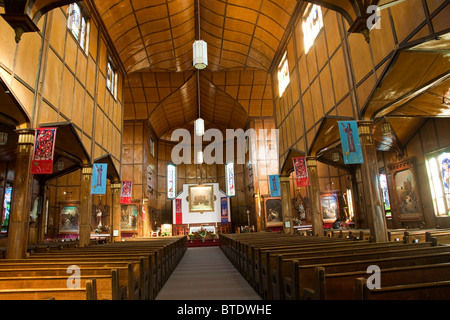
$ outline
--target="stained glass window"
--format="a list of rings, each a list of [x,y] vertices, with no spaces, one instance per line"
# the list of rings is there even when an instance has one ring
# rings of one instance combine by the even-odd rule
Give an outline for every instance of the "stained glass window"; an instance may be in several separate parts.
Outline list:
[[[168,164],[167,167],[167,188],[168,195],[167,195],[169,199],[172,199],[176,197],[176,166],[172,164]]]
[[[384,204],[384,208],[386,217],[392,217],[390,201],[388,190],[388,188],[386,174],[382,173],[380,173],[379,177],[382,196]]]
[[[87,39],[88,29],[88,25],[89,27],[87,16],[79,5],[74,3],[69,6],[68,13],[68,28],[72,33],[80,45],[83,50],[87,50],[87,45],[88,37]]]
[[[234,166],[233,162],[229,162],[231,163],[226,164],[225,168],[226,172],[225,171],[226,177],[226,183],[227,195],[230,196],[235,196],[235,185],[234,170]]]
[[[312,46],[316,37],[322,28],[323,26],[323,21],[321,7],[317,5],[312,5],[309,10],[305,11],[307,12],[303,20],[302,26],[304,37],[305,53],[307,53]]]
[[[434,209],[437,216],[446,216],[450,215],[450,152],[446,151],[447,152],[433,153],[426,158],[426,165]]]
[[[117,73],[111,61],[109,60],[107,64],[107,72],[106,83],[107,87],[110,92],[114,97],[115,99],[117,96]]]
[[[280,98],[283,94],[286,88],[290,82],[289,68],[288,64],[287,53],[285,53],[282,59],[278,69],[278,78],[279,94]]]

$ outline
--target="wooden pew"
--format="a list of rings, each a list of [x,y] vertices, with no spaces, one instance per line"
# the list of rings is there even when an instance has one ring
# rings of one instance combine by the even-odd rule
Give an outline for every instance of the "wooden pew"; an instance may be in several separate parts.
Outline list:
[[[401,285],[397,285],[369,290],[366,284],[366,278],[359,278],[355,280],[355,299],[358,300],[450,300],[450,280],[433,282],[420,283]]]
[[[104,295],[109,295],[118,299],[123,299],[124,286],[126,288],[127,298],[129,300],[137,300],[140,296],[140,287],[139,278],[135,277],[135,272],[139,267],[138,263],[126,261],[115,261],[113,262],[105,260],[100,262],[98,261],[72,261],[74,262],[67,261],[47,260],[43,262],[31,262],[26,259],[21,260],[0,260],[0,274],[4,270],[26,270],[35,272],[36,275],[42,275],[43,270],[49,269],[49,267],[58,269],[67,270],[69,266],[74,265],[80,268],[81,275],[83,275],[86,268],[90,269],[107,268],[110,270],[111,276],[111,281],[115,282],[111,287],[113,291]],[[114,270],[118,270],[118,276],[113,275]],[[66,281],[70,276],[70,274],[66,274]]]
[[[283,275],[284,299],[302,299],[303,288],[312,288],[314,285],[314,277],[315,267],[324,267],[327,273],[349,272],[361,270],[367,270],[368,266],[372,265],[376,265],[381,268],[389,268],[406,266],[441,263],[447,263],[450,259],[450,252],[443,247],[435,247],[427,249],[434,251],[421,254],[403,255],[388,257],[368,258],[370,259],[336,262],[331,262],[311,264],[302,264],[294,260],[291,264],[291,272]]]
[[[320,300],[350,300],[354,299],[354,283],[357,278],[368,277],[372,274],[367,274],[367,270],[362,270],[350,272],[333,273],[329,273],[322,267],[315,267],[314,276],[314,288],[303,288],[303,299]],[[412,266],[388,268],[380,269],[381,288],[397,285],[442,281],[450,279],[450,262],[447,263],[429,264],[416,266]]]
[[[283,276],[282,272],[283,268],[283,264],[290,263],[289,261],[298,260],[306,263],[310,260],[315,258],[314,262],[321,261],[328,261],[332,259],[335,261],[353,259],[358,255],[359,258],[365,257],[369,257],[373,254],[379,253],[386,254],[390,252],[394,254],[400,251],[409,249],[428,248],[432,245],[431,243],[413,244],[406,245],[402,243],[389,242],[387,243],[374,243],[358,241],[345,244],[324,246],[320,247],[306,247],[293,252],[267,252],[266,263],[264,266],[267,276],[262,279],[263,287],[266,291],[264,295],[264,299],[280,299],[283,295],[283,287],[282,282]],[[274,289],[276,286],[278,290]]]
[[[436,239],[437,244],[440,245],[450,245],[450,230],[443,231],[441,230],[437,230],[433,231],[429,231],[425,233],[425,240],[428,241],[432,241],[433,238]]]
[[[80,269],[82,278],[90,279],[89,278],[100,280],[98,278],[111,278],[110,284],[106,284],[104,287],[97,281],[97,295],[99,300],[105,299],[108,300],[127,300],[127,276],[127,267],[121,267],[113,269],[107,267],[81,267]],[[53,267],[47,268],[36,268],[24,266],[23,268],[17,267],[9,269],[0,269],[0,283],[3,281],[8,281],[13,278],[25,279],[42,278],[49,278],[54,277],[63,278],[67,281],[70,275],[67,271],[67,268],[57,268]],[[67,287],[67,283],[62,283],[62,285]]]
[[[79,289],[57,288],[48,287],[44,288],[26,289],[0,289],[0,300],[72,300],[97,300],[97,296],[96,279],[95,279],[85,281],[85,286]]]

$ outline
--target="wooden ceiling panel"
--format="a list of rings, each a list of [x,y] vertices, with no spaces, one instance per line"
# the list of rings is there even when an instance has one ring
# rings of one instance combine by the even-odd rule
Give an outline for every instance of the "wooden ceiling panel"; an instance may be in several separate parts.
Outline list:
[[[242,0],[226,1],[200,1],[200,29],[197,28],[196,4],[198,0],[151,0],[147,1],[113,0],[92,0],[96,7],[116,47],[125,69],[129,73],[143,70],[152,71],[168,71],[183,72],[192,70],[192,44],[196,38],[196,31],[199,30],[199,37],[208,42],[210,63],[208,67],[211,71],[248,68],[268,71],[296,6],[297,0],[275,1],[266,0],[260,1],[246,1]]]

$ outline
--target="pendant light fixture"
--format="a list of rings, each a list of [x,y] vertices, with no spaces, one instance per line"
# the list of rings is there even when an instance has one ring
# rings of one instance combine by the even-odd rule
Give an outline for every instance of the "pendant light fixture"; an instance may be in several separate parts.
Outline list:
[[[194,130],[196,135],[199,136],[203,136],[205,132],[205,128],[204,121],[201,117],[200,108],[200,75],[198,70],[197,73],[197,92],[198,112],[198,117],[199,117],[194,123]]]
[[[196,8],[197,12],[197,25],[198,29],[197,34],[197,39],[193,44],[193,65],[196,69],[201,70],[205,69],[208,65],[207,44],[206,42],[200,39],[200,0],[198,0]]]
[[[205,128],[204,121],[201,117],[200,110],[200,75],[199,70],[206,68],[207,64],[207,44],[202,40],[196,40],[193,45],[193,64],[197,71],[197,94],[198,110],[198,114],[199,118],[194,122],[194,131],[197,136],[203,136],[205,132]],[[197,25],[197,33],[196,35],[197,39],[200,39],[200,1],[198,0],[196,5]]]

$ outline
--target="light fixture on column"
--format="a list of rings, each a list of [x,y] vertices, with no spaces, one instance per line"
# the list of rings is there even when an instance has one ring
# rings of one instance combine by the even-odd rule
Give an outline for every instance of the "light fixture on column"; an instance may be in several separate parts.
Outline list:
[[[208,65],[207,44],[204,40],[200,40],[200,1],[198,0],[197,3],[196,7],[197,25],[197,33],[196,38],[199,40],[196,40],[193,44],[193,65],[196,69],[200,70],[205,69]]]
[[[387,136],[391,135],[391,127],[389,123],[388,122],[384,122],[381,126],[381,131],[383,136]]]
[[[63,170],[65,166],[64,161],[60,160],[58,160],[56,164],[58,171],[62,171]]]
[[[339,161],[340,157],[339,153],[336,151],[335,150],[332,154],[332,160],[335,162]]]
[[[4,131],[0,131],[0,145],[6,145],[8,140],[8,133]]]

